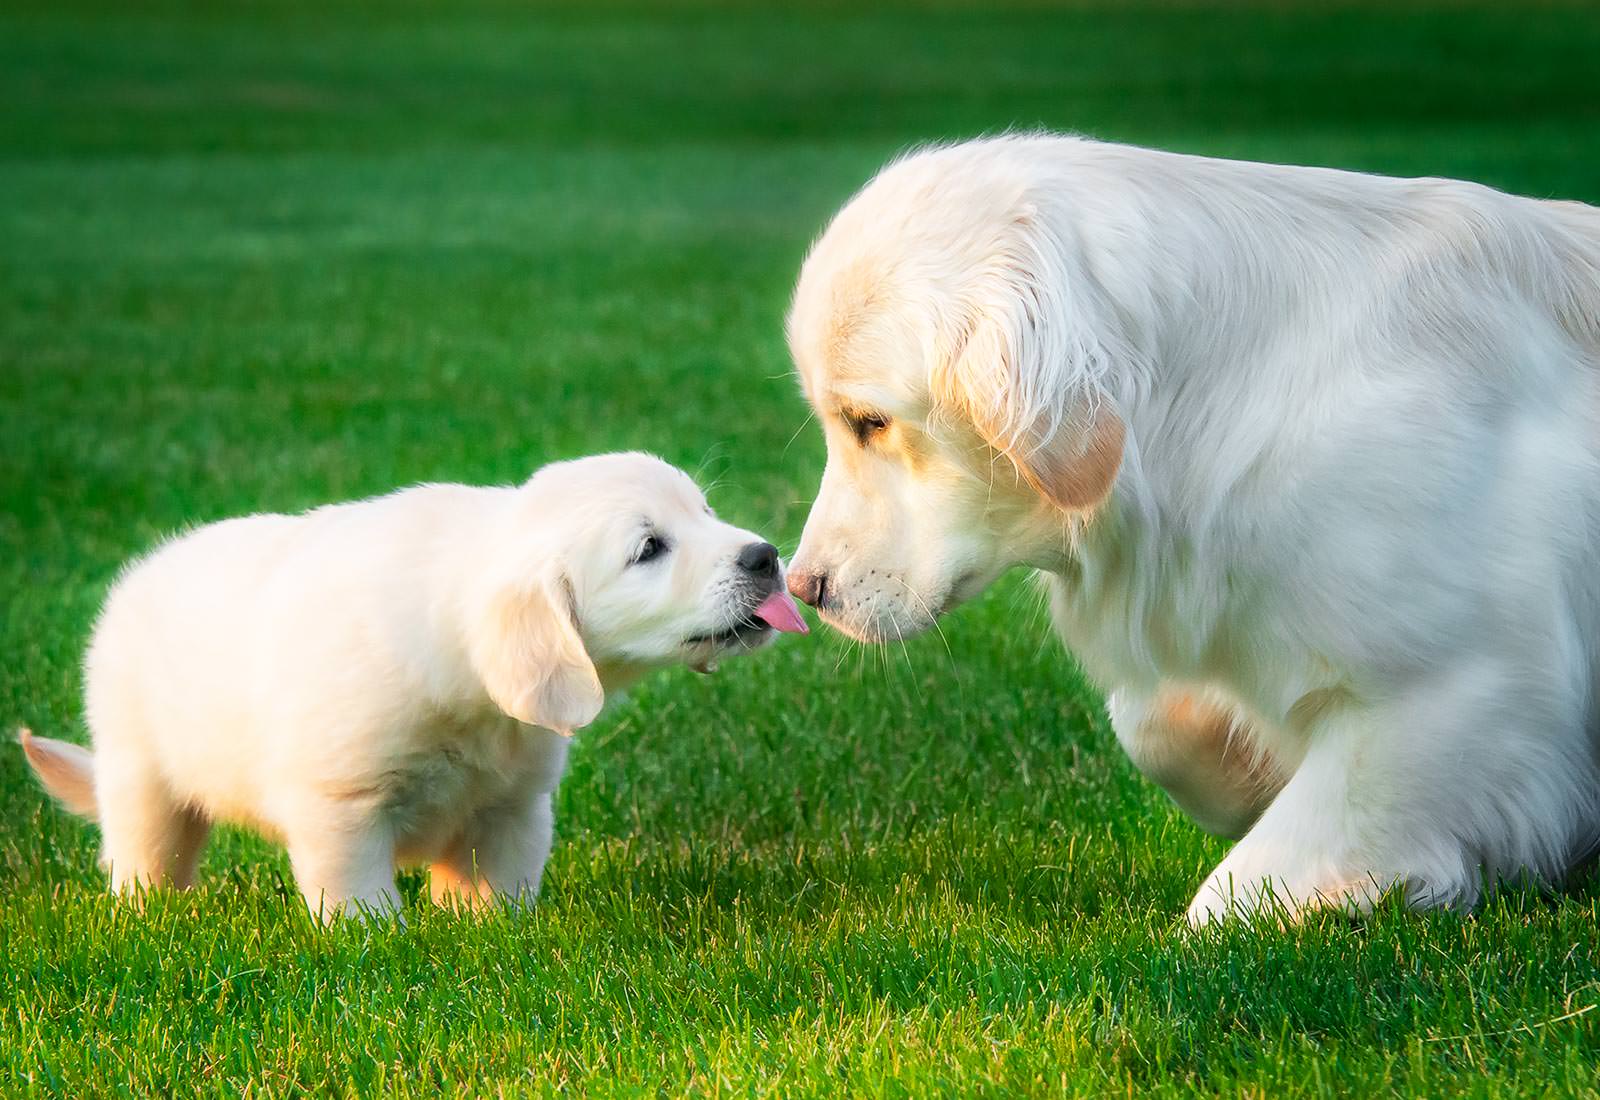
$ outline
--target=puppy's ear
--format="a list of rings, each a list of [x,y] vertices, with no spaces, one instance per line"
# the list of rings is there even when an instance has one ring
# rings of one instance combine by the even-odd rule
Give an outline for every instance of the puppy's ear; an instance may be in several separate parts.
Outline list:
[[[507,714],[524,723],[544,727],[567,735],[593,721],[604,704],[604,692],[577,630],[570,592],[564,581],[539,581],[526,589],[499,594],[492,600],[474,640],[474,661],[490,698]]]
[[[1095,299],[1091,281],[1080,264],[1067,262],[1068,251],[1039,236],[1032,218],[1019,218],[1013,227],[1019,235],[1001,262],[983,274],[962,318],[947,339],[929,380],[935,405],[969,422],[987,444],[1006,456],[1027,484],[1062,510],[1092,510],[1109,496],[1121,465],[1125,435],[1124,423],[1105,396],[1103,387],[1120,347],[1111,318],[1116,312]]]

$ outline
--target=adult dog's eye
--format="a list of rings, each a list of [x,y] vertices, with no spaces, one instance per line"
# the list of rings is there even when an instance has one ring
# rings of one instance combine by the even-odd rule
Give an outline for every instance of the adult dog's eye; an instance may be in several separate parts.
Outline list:
[[[636,551],[630,563],[635,565],[645,563],[655,559],[665,554],[669,548],[665,540],[655,535],[650,535],[645,538]]]
[[[872,438],[887,429],[890,422],[888,417],[874,413],[850,413],[845,416],[846,422],[860,445],[864,445]]]

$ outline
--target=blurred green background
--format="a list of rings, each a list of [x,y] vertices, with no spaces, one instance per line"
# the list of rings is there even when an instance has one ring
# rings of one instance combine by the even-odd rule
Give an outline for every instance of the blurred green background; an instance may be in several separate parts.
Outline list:
[[[803,251],[831,214],[884,160],[918,143],[1037,126],[1217,155],[1474,179],[1529,195],[1600,200],[1600,8],[1587,4],[1128,3],[863,5],[338,3],[10,4],[0,11],[0,725],[81,739],[78,661],[99,602],[122,561],[179,527],[245,511],[295,509],[429,479],[514,481],[547,460],[608,449],[649,448],[697,473],[721,512],[792,549],[821,468],[822,446],[790,377],[781,319]],[[0,766],[0,1091],[85,1094],[509,1091],[925,1095],[929,1092],[1594,1094],[1600,998],[1594,883],[1552,900],[1513,892],[1478,917],[1384,913],[1364,924],[1180,935],[1177,918],[1222,845],[1197,833],[1122,758],[1023,577],[903,649],[856,650],[824,632],[731,665],[710,681],[677,671],[650,682],[581,736],[562,802],[546,896],[534,917],[466,921],[412,906],[409,929],[313,931],[298,910],[281,852],[239,833],[218,836],[199,892],[133,912],[101,896],[93,833],[47,805],[10,749]]]

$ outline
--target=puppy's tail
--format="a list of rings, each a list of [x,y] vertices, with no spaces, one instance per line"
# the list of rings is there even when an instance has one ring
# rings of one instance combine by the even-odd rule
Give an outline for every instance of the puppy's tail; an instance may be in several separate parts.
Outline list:
[[[45,789],[70,812],[94,821],[97,815],[92,754],[82,747],[59,740],[36,737],[27,728],[18,731],[18,739],[30,765]]]

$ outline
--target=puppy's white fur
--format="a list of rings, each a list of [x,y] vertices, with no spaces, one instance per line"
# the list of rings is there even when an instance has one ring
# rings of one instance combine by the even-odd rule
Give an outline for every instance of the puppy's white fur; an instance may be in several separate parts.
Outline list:
[[[804,263],[790,317],[790,342],[804,388],[825,426],[829,460],[790,580],[835,625],[866,640],[909,635],[1016,564],[1044,571],[1059,632],[1109,695],[1113,727],[1132,758],[1208,828],[1243,838],[1206,881],[1189,910],[1195,922],[1266,903],[1368,905],[1384,888],[1403,886],[1413,904],[1472,904],[1485,881],[1522,874],[1555,881],[1600,837],[1596,680],[1600,626],[1600,212],[1583,204],[1528,200],[1457,180],[1404,179],[1183,156],[1055,136],[1022,136],[923,151],[887,168],[841,211]]]
[[[777,571],[758,576],[736,561],[757,536],[716,520],[687,475],[649,456],[625,453],[551,465],[513,489],[434,484],[297,515],[258,515],[216,523],[179,536],[129,568],[113,588],[94,632],[86,663],[86,705],[94,752],[23,733],[24,748],[45,784],[68,808],[99,819],[113,888],[189,883],[211,822],[242,823],[287,844],[299,886],[313,911],[329,915],[349,905],[394,907],[396,863],[430,863],[436,900],[532,899],[552,842],[551,799],[565,765],[569,732],[594,720],[606,694],[651,669],[682,660],[701,665],[770,637],[752,611],[780,582]]]

